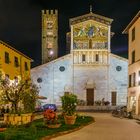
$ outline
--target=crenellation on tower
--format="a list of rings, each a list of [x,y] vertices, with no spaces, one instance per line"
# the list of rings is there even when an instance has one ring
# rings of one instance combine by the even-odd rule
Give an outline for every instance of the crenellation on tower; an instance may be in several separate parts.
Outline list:
[[[53,10],[51,10],[50,13],[53,14],[54,14]]]
[[[58,14],[58,10],[55,9],[55,14]]]
[[[42,64],[49,62],[49,61],[57,58],[58,54],[58,10],[54,9],[56,10],[42,10]],[[53,52],[51,55],[50,52]]]
[[[58,10],[54,9],[56,10],[42,10],[42,13],[48,15],[58,15]]]

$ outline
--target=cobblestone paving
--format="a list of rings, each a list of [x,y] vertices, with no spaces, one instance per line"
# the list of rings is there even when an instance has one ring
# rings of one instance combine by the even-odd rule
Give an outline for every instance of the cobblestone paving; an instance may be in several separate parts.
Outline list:
[[[86,115],[90,115],[95,117],[95,120],[96,122],[85,127],[80,130],[76,131],[72,133],[57,137],[58,138],[54,138],[51,140],[140,140],[140,124],[138,124],[136,120],[132,120],[116,118],[111,116],[111,114],[107,113],[86,113]]]

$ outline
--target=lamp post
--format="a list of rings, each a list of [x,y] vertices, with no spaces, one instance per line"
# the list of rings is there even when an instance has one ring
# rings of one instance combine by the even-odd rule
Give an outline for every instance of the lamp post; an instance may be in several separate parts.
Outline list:
[[[73,53],[72,52],[73,57],[73,95],[74,93],[74,50],[72,51]]]
[[[52,76],[53,80],[52,78],[53,81],[52,83],[53,85],[53,91],[52,98],[51,102],[54,103],[54,62],[52,62],[52,67],[53,71],[51,72],[53,72]],[[54,51],[52,49],[48,49],[50,50],[48,51],[50,59],[49,58],[50,62],[52,60],[54,55]]]

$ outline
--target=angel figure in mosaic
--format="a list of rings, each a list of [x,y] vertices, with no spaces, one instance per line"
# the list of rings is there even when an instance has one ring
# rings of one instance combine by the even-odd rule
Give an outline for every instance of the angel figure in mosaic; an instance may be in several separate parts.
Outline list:
[[[78,31],[78,36],[86,36],[86,34],[85,27],[81,28],[79,32]]]
[[[100,28],[98,26],[97,29],[96,35],[99,36],[103,36],[103,35]]]

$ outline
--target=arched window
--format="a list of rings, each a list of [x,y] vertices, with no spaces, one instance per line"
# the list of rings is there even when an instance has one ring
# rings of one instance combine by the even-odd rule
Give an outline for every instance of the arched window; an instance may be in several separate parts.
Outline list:
[[[86,57],[85,54],[82,54],[82,62],[85,62],[86,61]]]

